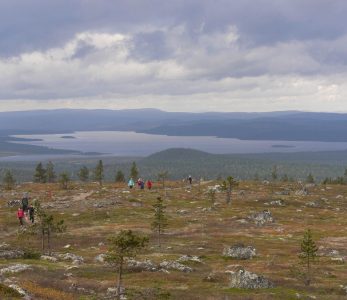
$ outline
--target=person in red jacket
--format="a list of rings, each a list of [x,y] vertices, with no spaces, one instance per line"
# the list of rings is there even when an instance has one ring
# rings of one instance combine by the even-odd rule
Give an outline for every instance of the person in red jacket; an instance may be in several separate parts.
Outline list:
[[[147,185],[148,190],[151,190],[152,186],[152,184],[151,180],[147,180],[146,187]]]
[[[24,210],[22,208],[18,208],[17,215],[18,218],[21,226],[25,225],[23,223],[24,214]]]

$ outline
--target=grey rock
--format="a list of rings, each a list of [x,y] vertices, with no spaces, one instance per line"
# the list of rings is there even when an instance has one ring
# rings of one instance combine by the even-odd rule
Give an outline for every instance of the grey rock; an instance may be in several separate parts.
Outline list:
[[[280,200],[274,200],[270,202],[270,205],[277,206],[285,206],[285,204],[283,200],[279,199]]]
[[[180,263],[176,261],[168,261],[164,260],[161,264],[160,262],[160,267],[167,270],[177,270],[182,272],[189,273],[193,271],[193,269]]]
[[[232,258],[236,259],[240,259],[244,260],[254,258],[252,257],[256,256],[256,250],[255,248],[251,246],[247,246],[247,247],[242,244],[236,244],[231,247],[228,247],[223,250],[223,256]]]
[[[10,207],[15,207],[19,206],[17,207],[21,206],[21,200],[10,200],[7,202],[7,206]]]
[[[84,263],[84,261],[83,257],[70,253],[66,253],[64,254],[60,254],[59,253],[58,258],[63,260],[66,261],[70,261],[75,265],[79,265]]]
[[[45,255],[41,255],[40,259],[43,260],[53,262],[57,262],[58,260],[58,259],[52,256]]]
[[[145,259],[147,260],[141,261],[137,261],[133,259],[129,259],[127,262],[127,264],[128,268],[133,270],[140,271],[149,271],[153,272],[158,270],[158,268],[152,261]]]
[[[25,290],[16,284],[12,283],[14,284],[10,284],[9,287],[18,292],[25,300],[28,300],[33,299],[31,297],[26,290]]]
[[[24,252],[19,250],[0,250],[0,259],[15,259],[22,258],[24,256]]]
[[[95,261],[101,263],[105,263],[107,255],[105,254],[101,254],[97,255],[94,259]]]
[[[31,270],[33,268],[29,265],[23,264],[14,264],[0,269],[0,275],[3,275],[7,273],[11,273],[10,274],[22,272],[27,270]]]
[[[200,263],[202,262],[200,258],[197,256],[188,255],[184,255],[180,257],[177,261],[178,262],[190,262],[188,261],[193,262]]]
[[[264,211],[256,213],[250,216],[250,220],[251,218],[255,223],[256,225],[261,226],[266,224],[267,223],[273,223],[274,221],[274,219],[270,211],[268,210],[264,210]]]
[[[269,280],[262,276],[250,272],[243,269],[240,270],[235,272],[236,271],[228,271],[225,273],[229,273],[231,278],[230,277],[230,282],[229,287],[234,288],[249,289],[270,288],[274,287],[274,284]]]

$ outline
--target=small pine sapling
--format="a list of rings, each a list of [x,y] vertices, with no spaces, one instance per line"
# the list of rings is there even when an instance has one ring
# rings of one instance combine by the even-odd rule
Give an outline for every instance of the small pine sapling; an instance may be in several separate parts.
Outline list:
[[[231,200],[232,192],[233,187],[234,187],[238,186],[238,182],[231,176],[228,176],[223,182],[221,186],[221,189],[226,192],[226,202],[227,204],[231,204]]]
[[[306,274],[305,285],[309,286],[311,282],[311,265],[317,254],[318,249],[313,239],[312,234],[310,229],[307,229],[307,230],[304,235],[304,237],[301,243],[301,251],[300,256],[303,260],[306,266],[307,272]]]
[[[117,299],[121,299],[122,290],[121,292],[122,282],[123,269],[125,258],[133,257],[144,248],[145,248],[148,242],[148,238],[138,235],[134,233],[130,230],[122,230],[118,235],[108,238],[108,253],[106,259],[109,263],[116,265],[118,271],[117,294]]]
[[[154,220],[151,225],[152,225],[152,228],[157,234],[158,247],[160,248],[161,246],[161,236],[164,230],[167,226],[168,225],[167,220],[167,218],[165,214],[165,210],[166,206],[163,203],[163,201],[161,197],[157,197],[157,202],[153,205],[154,211]]]

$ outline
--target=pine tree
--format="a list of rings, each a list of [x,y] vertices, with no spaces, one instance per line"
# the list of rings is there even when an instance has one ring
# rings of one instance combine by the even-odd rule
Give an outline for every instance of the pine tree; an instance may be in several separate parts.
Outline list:
[[[123,230],[115,236],[109,238],[108,241],[109,244],[107,258],[106,256],[106,261],[115,264],[118,268],[117,296],[117,300],[121,298],[121,293],[123,269],[125,258],[131,258],[135,257],[138,252],[144,248],[148,242],[148,238],[140,236],[134,233],[130,230]]]
[[[46,166],[46,174],[47,182],[51,183],[55,182],[56,176],[54,169],[54,164],[50,161],[49,161]]]
[[[207,195],[213,206],[215,204],[216,194],[216,190],[211,188],[208,190],[208,191]]]
[[[9,170],[5,170],[4,176],[3,179],[3,184],[5,189],[10,190],[14,187],[15,183],[16,182],[14,177],[11,171]]]
[[[34,226],[33,225],[32,230],[41,236],[41,241],[42,253],[44,253],[46,248],[45,245],[45,236],[47,239],[48,253],[50,256],[52,252],[52,248],[51,239],[53,233],[62,233],[66,231],[66,227],[63,220],[58,221],[56,222],[53,215],[49,215],[42,207],[39,201],[35,201],[34,206],[37,219]]]
[[[307,269],[307,274],[305,282],[306,285],[310,285],[311,281],[311,264],[314,259],[315,259],[318,249],[312,237],[311,229],[307,229],[307,230],[304,235],[304,237],[301,244],[301,251],[300,256],[304,261],[306,265]]]
[[[118,183],[124,183],[125,181],[125,177],[124,173],[120,170],[116,173],[115,180],[115,182]]]
[[[166,180],[168,177],[168,171],[164,171],[158,174],[158,179],[162,184],[162,188],[164,192],[166,198],[166,193],[165,184]]]
[[[312,174],[310,172],[306,179],[306,182],[309,183],[314,183],[315,181],[315,180]]]
[[[275,167],[274,165],[272,169],[271,176],[273,181],[276,181],[278,177],[278,172],[276,164]]]
[[[70,177],[67,172],[64,172],[59,175],[59,182],[62,189],[68,189],[68,184],[70,181]]]
[[[42,163],[40,162],[36,167],[34,177],[34,182],[41,183],[45,183],[47,179],[46,175],[46,171],[43,167]]]
[[[84,167],[81,167],[78,173],[78,175],[79,179],[83,182],[87,182],[89,178],[89,170],[86,166],[82,166]]]
[[[163,203],[163,201],[161,197],[157,197],[157,202],[153,205],[154,211],[154,220],[151,225],[153,230],[157,233],[158,247],[161,247],[161,235],[168,224],[167,219],[165,215],[165,210],[166,206]]]
[[[98,181],[100,186],[102,186],[102,184],[104,176],[104,172],[103,161],[101,160],[100,159],[95,169],[94,173],[94,177],[96,181]]]
[[[227,204],[231,204],[231,199],[232,191],[233,187],[234,187],[238,186],[238,182],[234,180],[235,179],[231,176],[228,176],[223,182],[221,186],[221,189],[226,192],[226,202]]]
[[[281,179],[283,182],[288,182],[289,180],[288,175],[286,174],[284,174]]]
[[[139,173],[137,166],[135,162],[133,162],[131,168],[130,173],[130,177],[134,179],[135,181],[138,177]]]

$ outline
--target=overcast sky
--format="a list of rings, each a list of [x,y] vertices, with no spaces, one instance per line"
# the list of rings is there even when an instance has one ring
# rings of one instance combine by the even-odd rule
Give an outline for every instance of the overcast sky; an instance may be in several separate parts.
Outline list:
[[[114,109],[152,107],[170,111],[257,111],[294,110],[347,112],[347,0],[341,0],[145,0],[0,0],[0,111],[57,108],[107,108]]]

